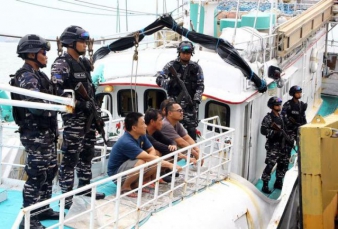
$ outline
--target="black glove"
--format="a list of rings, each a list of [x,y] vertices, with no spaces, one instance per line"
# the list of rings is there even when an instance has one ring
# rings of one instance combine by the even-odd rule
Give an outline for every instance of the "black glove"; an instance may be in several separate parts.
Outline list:
[[[93,106],[91,102],[87,101],[77,101],[76,103],[75,110],[78,111],[84,111],[86,113],[90,113],[93,108]]]

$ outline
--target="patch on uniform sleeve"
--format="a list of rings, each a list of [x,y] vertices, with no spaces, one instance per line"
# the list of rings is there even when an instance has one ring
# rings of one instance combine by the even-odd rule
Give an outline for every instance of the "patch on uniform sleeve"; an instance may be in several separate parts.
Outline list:
[[[57,79],[62,79],[62,75],[60,74],[53,74],[53,76]]]

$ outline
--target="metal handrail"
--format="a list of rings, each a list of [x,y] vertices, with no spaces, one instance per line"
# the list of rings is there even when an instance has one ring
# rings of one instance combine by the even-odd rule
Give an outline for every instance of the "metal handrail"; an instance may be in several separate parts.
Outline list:
[[[230,162],[231,153],[228,153],[224,156],[226,150],[230,149],[232,147],[232,143],[225,143],[224,140],[229,136],[232,140],[234,136],[234,129],[228,128],[215,124],[211,124],[204,120],[201,120],[202,125],[212,126],[212,128],[217,128],[224,131],[223,133],[218,133],[214,132],[213,135],[197,143],[181,149],[159,158],[129,170],[101,180],[88,185],[41,202],[25,208],[21,210],[12,228],[17,228],[23,216],[25,216],[25,227],[29,226],[30,217],[31,211],[50,204],[54,202],[60,202],[60,216],[59,223],[53,225],[49,228],[56,228],[54,227],[64,228],[64,224],[76,218],[85,214],[90,213],[90,221],[89,228],[94,228],[94,212],[99,208],[107,204],[115,201],[119,203],[119,200],[134,191],[139,193],[136,206],[126,214],[121,216],[119,214],[119,204],[116,203],[115,212],[115,219],[107,224],[115,223],[115,228],[119,227],[117,222],[125,216],[134,212],[138,212],[138,220],[137,225],[141,220],[139,217],[140,212],[139,210],[146,205],[154,203],[161,197],[170,194],[170,199],[169,206],[172,206],[173,196],[173,192],[177,189],[183,187],[185,191],[184,190],[183,196],[187,195],[186,188],[188,182],[195,182],[196,186],[195,192],[197,192],[198,178],[206,174],[208,178],[208,173],[218,168],[217,179],[223,179],[220,175],[220,171],[222,167]],[[178,154],[186,152],[187,150],[188,157],[187,165],[183,166],[185,173],[184,183],[175,186],[175,176],[172,176],[172,182],[169,190],[163,193],[159,193],[159,179],[167,175],[167,174],[160,176],[160,169],[162,161],[167,160],[174,157],[174,168],[169,174],[172,174],[176,172],[176,165],[178,158]],[[90,202],[91,208],[66,220],[64,218],[64,213],[65,199],[81,192],[88,191],[92,191],[92,196]],[[117,188],[116,197],[102,204],[95,203],[95,194],[98,186],[117,180]],[[208,153],[206,148],[202,148],[200,152],[200,156],[197,163],[197,172],[195,177],[188,177],[188,173],[190,170],[190,159],[191,149],[195,147],[201,147],[210,143],[219,145],[217,151],[210,147]],[[139,180],[139,187],[127,193],[121,194],[121,185],[123,177],[137,172],[140,173]],[[141,200],[142,196],[141,193],[143,188],[152,183],[155,183],[155,189],[154,198],[151,199],[142,204]],[[157,166],[158,170],[156,175],[156,179],[143,185],[143,173],[149,166]],[[201,161],[205,159],[222,153],[217,164],[213,165],[209,164],[207,170],[202,172],[201,169]],[[211,185],[214,181],[211,181],[207,186]],[[101,228],[108,226],[104,225]],[[208,121],[213,120],[209,118]],[[214,119],[219,119],[218,117]]]

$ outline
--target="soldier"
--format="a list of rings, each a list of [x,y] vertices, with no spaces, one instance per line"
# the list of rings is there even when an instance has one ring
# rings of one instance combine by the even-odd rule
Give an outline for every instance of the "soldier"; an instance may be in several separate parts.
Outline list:
[[[57,131],[57,120],[55,111],[27,108],[13,107],[13,114],[15,121],[19,126],[20,140],[27,154],[27,160],[25,168],[27,175],[27,179],[24,185],[23,192],[23,207],[27,207],[52,197],[52,182],[57,172],[57,167],[56,150],[55,146]],[[46,54],[50,49],[50,44],[43,38],[37,35],[29,34],[20,39],[17,49],[17,54],[26,62],[16,73],[11,81],[11,85],[16,86],[30,90],[44,93],[53,94],[53,85],[49,78],[39,70],[47,65],[47,58]],[[40,220],[51,219],[59,219],[59,213],[54,211],[48,206],[36,210],[35,214],[33,212],[30,222],[30,228],[45,228],[40,222]],[[12,93],[12,99],[30,101],[34,102],[49,103],[48,101]],[[20,228],[24,228],[24,220],[20,223]],[[39,211],[40,215],[35,215]]]
[[[63,113],[62,117],[64,125],[63,142],[61,149],[64,155],[59,170],[59,179],[62,192],[65,193],[73,189],[74,181],[74,169],[76,166],[77,172],[77,176],[79,180],[78,188],[89,184],[92,177],[91,166],[91,161],[94,156],[94,144],[96,143],[95,130],[95,123],[91,120],[87,120],[93,109],[96,109],[95,105],[84,99],[76,93],[75,97],[77,101],[74,114]],[[92,70],[91,65],[88,59],[84,57],[79,57],[85,54],[87,45],[86,43],[89,39],[89,33],[79,26],[70,26],[64,30],[60,38],[63,47],[67,47],[67,52],[56,59],[52,66],[51,74],[57,80],[58,90],[58,94],[64,96],[68,95],[62,91],[65,89],[74,89],[77,83],[81,82],[84,86],[90,98],[94,99],[95,93],[95,89],[91,78],[90,71]],[[96,199],[103,199],[106,195],[103,193],[96,193]],[[72,198],[68,198],[65,207],[69,209],[72,203]],[[88,121],[92,122],[89,130],[85,130],[85,126]],[[86,192],[85,196],[91,196],[91,192]]]
[[[271,177],[271,173],[274,166],[277,162],[276,181],[274,185],[274,189],[282,189],[284,176],[287,170],[288,164],[288,157],[284,150],[285,138],[283,135],[284,125],[282,117],[280,114],[282,101],[280,98],[274,96],[269,99],[267,105],[271,110],[264,118],[262,122],[261,129],[261,134],[266,136],[267,140],[265,146],[267,153],[265,162],[266,166],[263,172],[262,177],[263,184],[262,191],[265,193],[270,194],[271,192],[268,187],[268,184]]]
[[[294,141],[296,140],[298,127],[299,127],[307,123],[305,112],[307,108],[307,103],[305,103],[301,101],[300,100],[302,96],[302,88],[296,85],[291,87],[289,91],[289,95],[293,97],[292,99],[287,101],[283,106],[282,110],[282,114],[286,128],[286,132],[289,136],[291,140],[291,142],[287,144],[286,145],[286,149],[285,149],[289,157],[290,155],[291,157],[291,152],[294,145]]]
[[[195,142],[196,140],[196,128],[198,125],[198,106],[201,102],[202,94],[204,90],[204,79],[203,72],[201,68],[198,63],[190,60],[192,55],[194,54],[194,47],[192,43],[188,41],[182,41],[179,45],[177,49],[178,54],[178,58],[166,64],[162,71],[157,73],[155,76],[157,77],[156,82],[157,84],[167,90],[168,96],[173,99],[181,106],[184,111],[184,117],[182,121],[183,126],[187,129],[188,133]],[[169,69],[170,65],[174,67],[176,71],[181,77],[192,101],[192,104],[189,104],[188,96],[184,93],[184,89],[180,85],[175,77],[170,73]]]

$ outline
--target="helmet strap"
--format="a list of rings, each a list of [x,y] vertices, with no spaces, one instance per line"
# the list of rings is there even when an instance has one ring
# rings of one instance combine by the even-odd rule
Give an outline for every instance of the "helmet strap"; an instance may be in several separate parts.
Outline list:
[[[76,47],[76,42],[78,41],[74,41],[73,44],[73,46],[68,46],[68,48],[71,48],[77,52],[79,56],[83,55],[86,53],[84,52],[79,52]]]
[[[37,60],[38,53],[35,53],[35,57],[33,58],[28,57],[28,56],[27,54],[25,60],[30,60],[36,63],[37,63],[39,68],[43,68],[47,66],[41,63]]]

